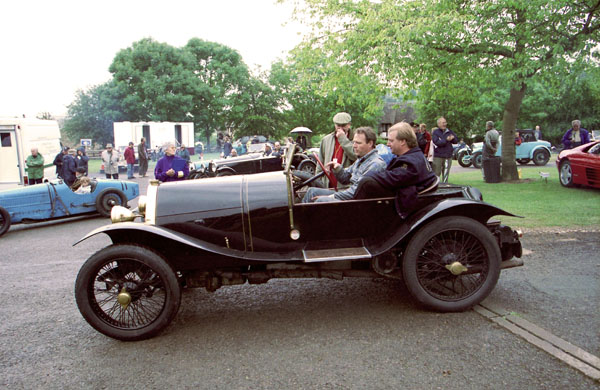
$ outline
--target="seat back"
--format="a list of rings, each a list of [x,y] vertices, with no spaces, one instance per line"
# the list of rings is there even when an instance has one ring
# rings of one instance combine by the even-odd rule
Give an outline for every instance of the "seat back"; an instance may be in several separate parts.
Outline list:
[[[419,192],[418,191],[418,195],[424,194],[426,193],[435,191],[437,189],[440,179],[439,181],[439,177],[436,176],[435,180],[431,185]]]

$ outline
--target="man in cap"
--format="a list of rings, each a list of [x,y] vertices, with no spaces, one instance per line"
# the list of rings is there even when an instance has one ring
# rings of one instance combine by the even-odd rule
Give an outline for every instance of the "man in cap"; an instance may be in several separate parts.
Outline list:
[[[357,157],[353,149],[353,144],[352,140],[354,135],[351,129],[351,115],[345,112],[339,112],[333,118],[335,130],[323,138],[320,145],[319,154],[319,158],[325,166],[330,162],[341,164],[342,169],[348,168],[356,161]],[[327,177],[322,177],[322,183],[325,188],[337,187],[337,179],[333,176],[331,184]],[[315,174],[319,174],[322,170],[318,165]],[[346,188],[348,185],[342,185],[341,188]]]
[[[118,179],[119,177],[118,172],[119,152],[113,149],[113,145],[110,143],[108,143],[105,150],[101,153],[101,159],[104,165],[104,169],[107,179]]]

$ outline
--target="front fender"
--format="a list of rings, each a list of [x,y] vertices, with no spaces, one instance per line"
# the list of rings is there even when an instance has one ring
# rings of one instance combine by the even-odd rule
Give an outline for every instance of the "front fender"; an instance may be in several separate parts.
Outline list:
[[[547,147],[543,145],[539,145],[537,146],[536,146],[530,150],[528,158],[533,159],[533,154],[534,156],[535,151],[542,149],[546,150],[551,156],[551,150]]]
[[[491,217],[497,215],[502,215],[523,218],[484,202],[467,199],[447,199],[439,202],[430,204],[425,207],[418,210],[410,215],[401,227],[394,235],[376,248],[372,248],[372,253],[378,255],[387,251],[393,247],[406,241],[418,230],[427,223],[441,217],[448,216],[464,216],[478,221],[484,226]]]

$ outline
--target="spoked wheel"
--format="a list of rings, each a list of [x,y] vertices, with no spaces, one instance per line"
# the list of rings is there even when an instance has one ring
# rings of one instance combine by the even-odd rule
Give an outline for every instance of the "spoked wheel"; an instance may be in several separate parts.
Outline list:
[[[480,223],[467,217],[445,217],[433,221],[420,230],[410,241],[403,259],[403,275],[408,289],[419,302],[436,310],[447,312],[463,311],[477,304],[488,296],[496,284],[500,273],[501,254],[494,236]]]
[[[477,169],[481,169],[483,164],[483,158],[481,153],[474,153],[472,157],[472,165]]]
[[[309,174],[314,175],[316,171],[316,163],[313,161],[309,159],[304,159],[306,160],[301,161],[299,165],[298,166],[298,170],[309,173]]]
[[[177,313],[181,299],[181,290],[174,272],[163,258],[149,249],[133,245],[113,245],[99,251],[85,262],[78,274],[75,287],[76,302],[81,313],[88,323],[98,331],[108,336],[119,340],[128,341],[140,340],[152,337],[168,326]]]

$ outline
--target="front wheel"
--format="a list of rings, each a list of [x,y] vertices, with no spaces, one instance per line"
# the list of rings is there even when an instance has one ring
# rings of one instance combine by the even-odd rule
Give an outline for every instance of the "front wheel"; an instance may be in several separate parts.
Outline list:
[[[470,218],[453,216],[434,220],[418,231],[409,243],[403,258],[402,271],[407,288],[420,303],[439,311],[446,312],[463,311],[477,304],[487,297],[496,285],[500,273],[501,253],[495,238],[484,225]]]
[[[573,187],[573,179],[572,170],[569,160],[564,160],[566,161],[561,162],[559,172],[561,186],[562,185],[565,187]]]
[[[7,210],[1,207],[0,208],[0,236],[4,235],[8,230],[10,228],[11,222],[10,216]]]
[[[123,192],[118,189],[114,188],[107,188],[100,193],[96,198],[96,209],[102,216],[106,217],[110,217],[112,208],[115,206],[121,206],[126,207],[127,203],[127,198]]]
[[[119,340],[128,341],[147,339],[157,334],[170,324],[178,311],[181,299],[181,290],[175,273],[163,258],[154,251],[141,246],[120,244],[107,247],[92,255],[84,264],[78,274],[75,285],[75,294],[77,305],[84,319],[94,328],[105,335]]]
[[[477,169],[481,169],[482,167],[482,160],[483,162],[482,154],[480,153],[474,153],[472,157],[472,161],[473,167]]]
[[[457,158],[459,165],[466,168],[467,167],[471,166],[472,155],[466,151],[460,151]]]
[[[534,152],[533,157],[533,161],[536,166],[543,166],[547,164],[549,160],[550,156],[550,154],[547,150],[543,149],[539,149]]]

